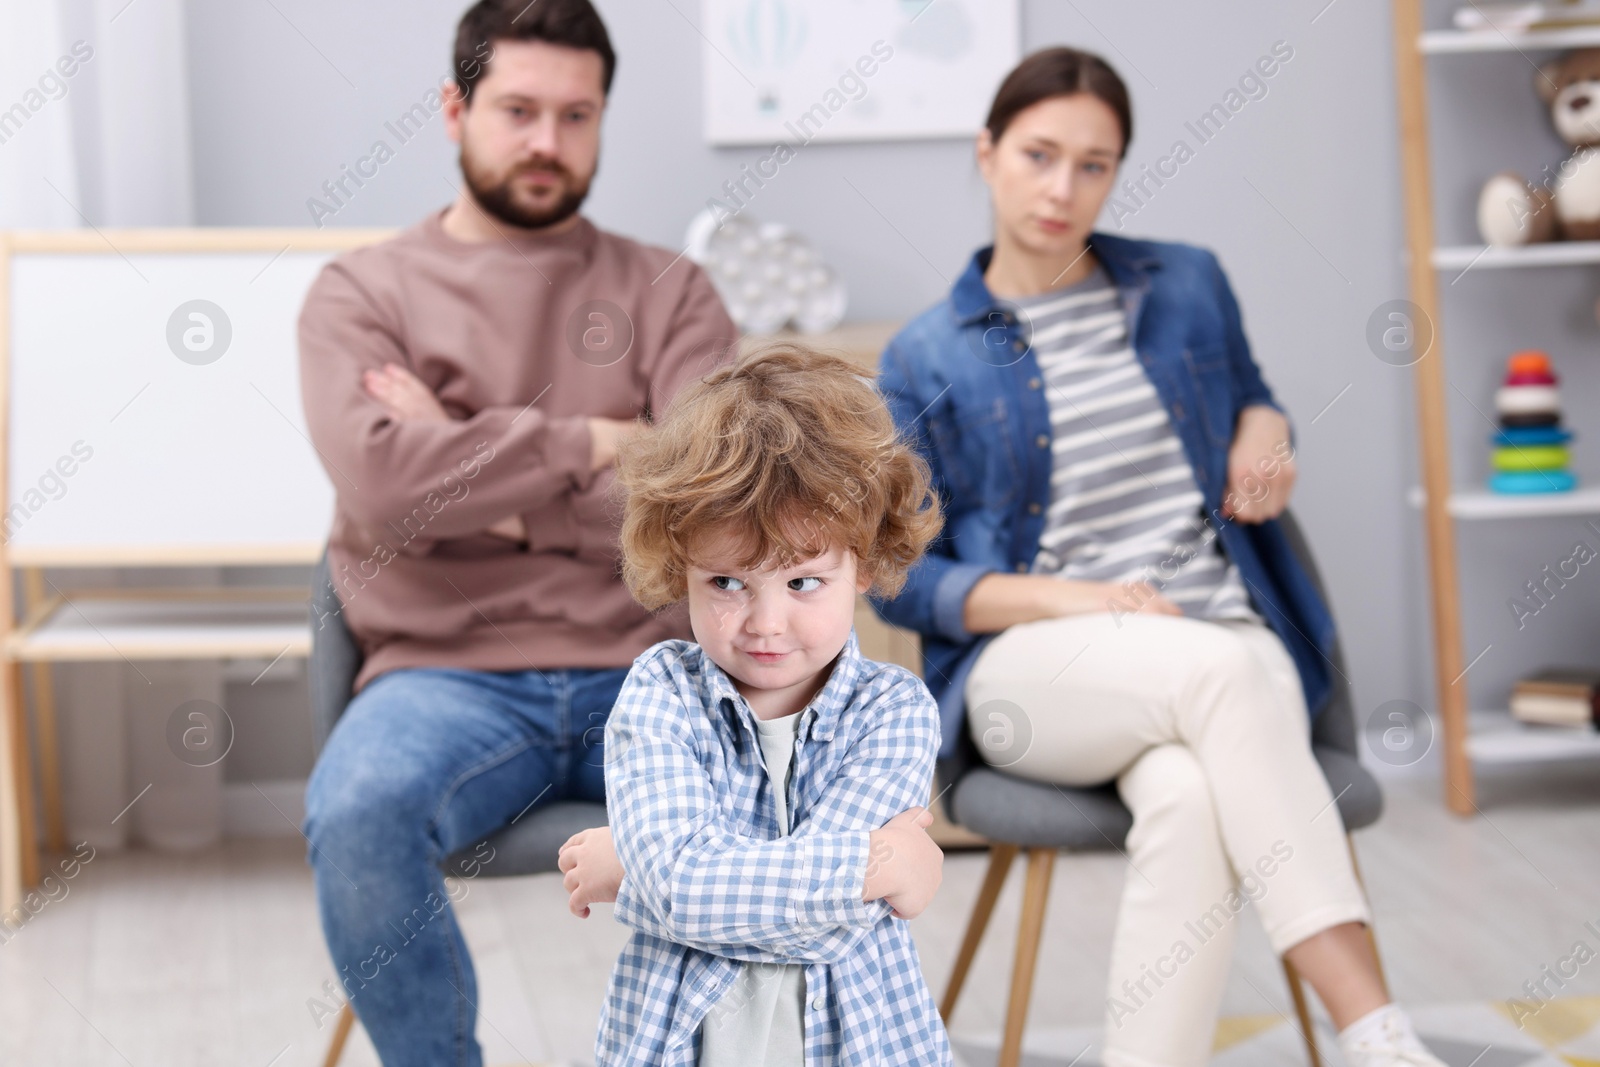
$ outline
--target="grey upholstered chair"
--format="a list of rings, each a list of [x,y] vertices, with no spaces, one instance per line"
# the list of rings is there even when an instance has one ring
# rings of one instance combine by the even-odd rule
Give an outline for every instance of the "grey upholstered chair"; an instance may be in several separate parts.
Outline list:
[[[991,860],[939,1011],[948,1023],[1007,874],[1019,851],[1027,851],[1028,860],[1021,921],[998,1067],[1017,1067],[1055,856],[1059,850],[1084,851],[1122,850],[1133,819],[1112,784],[1088,789],[1062,788],[1010,776],[983,763],[969,737],[963,731],[961,752],[939,764],[938,775],[948,818],[991,841]],[[1332,658],[1333,691],[1329,704],[1315,721],[1312,732],[1313,752],[1332,790],[1347,833],[1376,822],[1384,804],[1378,781],[1359,763],[1355,721],[1342,650],[1336,646]],[[1302,980],[1286,958],[1283,964],[1312,1067],[1322,1067]],[[1279,518],[1296,555],[1325,599],[1325,588],[1301,529],[1287,510]]]
[[[528,811],[487,839],[494,851],[491,862],[471,861],[477,842],[448,858],[443,866],[448,874],[473,870],[480,877],[508,877],[557,871],[557,853],[562,843],[579,830],[608,823],[606,809],[602,803],[553,801]],[[309,676],[314,748],[317,756],[352,697],[353,684],[362,662],[362,652],[345,623],[325,553],[313,572],[311,613],[312,639]],[[342,1009],[323,1065],[335,1067],[356,1017],[347,1001]]]

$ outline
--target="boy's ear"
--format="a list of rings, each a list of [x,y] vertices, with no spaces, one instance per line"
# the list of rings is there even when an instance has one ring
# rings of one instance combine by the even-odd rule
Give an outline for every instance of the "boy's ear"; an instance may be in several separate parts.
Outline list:
[[[868,572],[866,568],[860,566],[858,560],[858,565],[855,584],[858,594],[865,594],[872,586],[874,579],[872,574]]]

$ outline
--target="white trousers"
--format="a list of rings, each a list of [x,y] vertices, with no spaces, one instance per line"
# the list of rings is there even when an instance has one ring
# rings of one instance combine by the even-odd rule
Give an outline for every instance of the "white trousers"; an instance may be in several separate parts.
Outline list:
[[[1112,781],[1135,818],[1125,846],[1130,863],[1115,928],[1106,1013],[1105,1067],[1191,1067],[1208,1061],[1242,905],[1253,901],[1276,953],[1330,927],[1371,918],[1350,858],[1340,814],[1310,747],[1309,721],[1297,670],[1279,638],[1265,625],[1243,620],[1210,621],[1174,616],[1090,613],[1015,625],[997,636],[978,658],[966,687],[969,729],[986,760],[1021,777],[1073,787]]]

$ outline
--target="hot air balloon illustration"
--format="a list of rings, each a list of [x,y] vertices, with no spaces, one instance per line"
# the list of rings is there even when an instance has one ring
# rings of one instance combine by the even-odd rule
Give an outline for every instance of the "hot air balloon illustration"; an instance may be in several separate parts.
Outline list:
[[[732,61],[749,75],[758,79],[758,107],[764,113],[775,113],[781,106],[780,92],[769,79],[792,63],[802,53],[807,35],[807,20],[802,6],[794,0],[749,0],[728,16],[725,33]]]

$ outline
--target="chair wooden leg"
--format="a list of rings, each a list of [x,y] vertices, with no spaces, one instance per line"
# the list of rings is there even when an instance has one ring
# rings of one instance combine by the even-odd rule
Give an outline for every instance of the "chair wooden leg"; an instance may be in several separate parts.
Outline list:
[[[1310,1067],[1322,1067],[1322,1062],[1307,998],[1301,976],[1286,956],[1281,961],[1299,1022],[1302,1035],[1306,1045]]]
[[[347,1002],[342,1006],[337,1018],[334,1031],[322,1067],[336,1067],[342,1055],[343,1050],[356,1018],[351,1005]]]
[[[1018,853],[1018,847],[1010,844],[998,843],[991,845],[989,865],[962,942],[948,985],[939,1009],[942,1019],[948,1024],[999,895],[1013,861]]]
[[[1057,850],[1049,848],[1029,848],[1028,861],[1017,949],[1015,957],[1004,1032],[997,1067],[1020,1067],[1022,1041],[1048,898],[1048,892]]]
[[[1372,948],[1373,956],[1378,972],[1378,976],[1386,997],[1389,996],[1389,988],[1382,964],[1375,936],[1375,922],[1367,924],[1366,930],[1368,938]],[[1370,908],[1370,896],[1367,892],[1361,873],[1354,846],[1353,835],[1347,833],[1347,843],[1349,848],[1351,861],[1358,883],[1361,887],[1364,895],[1368,897]]]

